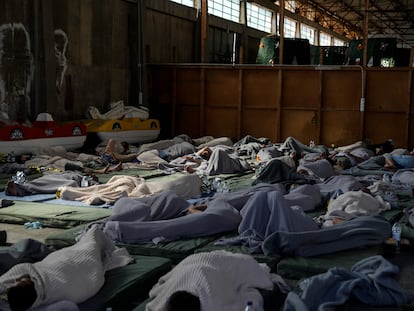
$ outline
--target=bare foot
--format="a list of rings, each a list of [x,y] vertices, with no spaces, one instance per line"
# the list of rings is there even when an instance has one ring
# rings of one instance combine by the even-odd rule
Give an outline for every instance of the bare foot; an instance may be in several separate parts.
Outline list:
[[[91,175],[91,174],[95,173],[99,174],[103,174],[107,172],[110,166],[109,163],[105,168],[99,169],[94,169],[84,168],[84,173]]]
[[[109,167],[107,171],[108,172],[114,172],[122,170],[123,168],[122,162],[119,162],[119,163],[112,167]]]

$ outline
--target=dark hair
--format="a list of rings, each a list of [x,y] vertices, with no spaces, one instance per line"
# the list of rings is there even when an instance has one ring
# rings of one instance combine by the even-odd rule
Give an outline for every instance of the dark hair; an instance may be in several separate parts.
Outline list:
[[[201,309],[200,301],[198,297],[186,291],[177,291],[172,294],[169,298],[167,302],[167,311],[200,311]]]
[[[36,301],[37,295],[34,285],[32,284],[31,286],[25,285],[17,285],[10,288],[7,293],[7,298],[11,311],[24,311],[29,309],[33,304]]]

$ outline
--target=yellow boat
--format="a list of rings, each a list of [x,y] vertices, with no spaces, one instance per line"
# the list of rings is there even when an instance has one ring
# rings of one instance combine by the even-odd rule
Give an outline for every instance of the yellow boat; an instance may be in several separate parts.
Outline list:
[[[160,133],[160,124],[158,119],[150,119],[142,120],[139,118],[125,118],[121,119],[93,119],[81,120],[86,126],[87,133],[96,133],[98,137],[102,140],[114,139],[118,141],[124,141],[133,144],[140,144],[157,140]]]

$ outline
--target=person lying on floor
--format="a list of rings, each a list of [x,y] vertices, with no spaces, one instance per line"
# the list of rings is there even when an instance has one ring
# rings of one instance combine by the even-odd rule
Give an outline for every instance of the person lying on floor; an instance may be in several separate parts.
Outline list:
[[[186,141],[178,142],[174,144],[163,149],[153,149],[145,151],[139,154],[137,158],[140,162],[148,165],[152,165],[156,166],[162,163],[167,163],[177,158],[192,154],[197,151],[196,147],[192,144]]]
[[[295,138],[293,137],[287,137],[283,143],[279,146],[279,150],[283,152],[294,152],[302,157],[306,154],[309,153],[324,154],[328,154],[328,149],[323,145],[317,145],[310,147],[304,144]]]
[[[208,175],[229,174],[243,172],[251,170],[250,166],[246,160],[238,156],[233,147],[219,145],[212,147],[204,147],[193,154],[177,158],[167,163],[160,163],[158,167],[162,170],[169,171],[186,171],[190,173],[194,173],[200,175]]]
[[[160,278],[157,284],[153,286],[149,293],[150,302],[146,303],[146,311],[166,310],[170,311],[181,310],[191,310],[216,311],[220,310],[233,311],[243,310],[247,302],[251,301],[255,311],[278,310],[283,303],[286,295],[290,290],[285,281],[278,275],[270,272],[270,268],[263,264],[259,264],[252,256],[224,251],[212,251],[193,254],[183,260],[169,272]]]
[[[285,301],[283,311],[333,310],[351,300],[353,301],[352,306],[358,310],[369,308],[379,309],[383,307],[386,309],[404,310],[404,305],[412,304],[414,300],[414,295],[412,291],[403,289],[399,283],[398,278],[401,269],[381,256],[377,255],[368,257],[357,262],[349,269],[334,267],[325,272],[300,281],[299,287],[301,292],[290,291]],[[356,306],[355,301],[361,302]]]
[[[39,171],[42,168],[49,171],[65,171],[65,165],[71,164],[93,170],[105,169],[109,163],[100,156],[92,154],[82,153],[78,153],[67,151],[63,146],[55,146],[53,147],[42,147],[35,151],[29,158],[27,155],[24,159],[24,165],[28,168]]]
[[[315,180],[308,178],[310,176],[297,172],[297,166],[289,165],[287,161],[277,158],[273,158],[266,163],[261,169],[257,171],[254,178],[253,185],[261,183],[267,183],[271,184],[282,183],[286,184],[291,183],[303,184],[310,183],[308,184],[315,183]]]
[[[19,263],[0,276],[0,294],[7,294],[7,300],[11,310],[25,310],[35,307],[52,304],[61,301],[70,301],[77,304],[83,302],[97,293],[104,284],[106,271],[129,264],[133,259],[124,248],[118,248],[96,226],[92,226],[75,245],[52,252],[42,260],[34,263]]]
[[[269,146],[271,146],[271,142],[270,139],[266,138],[256,138],[250,135],[247,135],[233,144],[236,151],[239,156],[248,156],[248,155],[253,159],[254,155],[258,155],[257,154],[260,150]]]
[[[384,219],[366,218],[377,216],[381,210],[379,206],[376,210],[364,205],[360,206],[361,212],[352,214],[354,217],[342,218],[342,222],[338,223],[329,235],[330,230],[321,227],[319,222],[304,213],[301,207],[303,200],[287,199],[288,195],[276,190],[274,191],[257,191],[249,199],[240,211],[241,219],[238,229],[239,236],[218,240],[217,245],[245,245],[254,253],[266,252],[279,255],[294,247],[297,241],[293,241],[291,245],[271,243],[281,236],[301,236],[299,251],[308,250],[308,244],[311,251],[320,252],[333,252],[337,249],[345,249],[382,243],[390,234],[390,224]],[[317,241],[323,240],[322,244],[316,247],[307,236]],[[357,218],[361,218],[361,229],[354,230],[358,223]],[[341,237],[345,237],[346,242],[337,242]],[[325,247],[328,243],[332,244],[331,248]],[[301,187],[312,187],[309,185],[302,185]],[[358,210],[356,203],[353,209]],[[352,225],[346,223],[352,221]],[[365,207],[366,213],[362,212]],[[368,200],[368,204],[373,202]]]
[[[94,174],[102,174],[122,170],[122,164],[118,164],[113,166],[108,166],[103,169],[93,169],[82,167],[72,163],[67,163],[65,166],[65,171],[61,172],[48,172],[42,176],[39,177],[32,180],[10,180],[7,184],[5,190],[5,194],[12,196],[26,196],[36,194],[54,194],[59,188],[67,186],[77,187],[81,187],[81,182],[84,176],[90,177],[88,179],[91,184],[98,184],[99,182],[98,177]]]
[[[64,200],[79,201],[92,205],[108,204],[112,204],[122,197],[137,198],[148,196],[168,190],[174,191],[180,197],[186,199],[192,199],[201,197],[201,190],[202,182],[198,175],[184,174],[178,173],[166,179],[155,180],[151,179],[147,181],[143,178],[137,176],[119,175],[114,175],[105,184],[97,184],[86,187],[66,186],[59,188],[60,198]]]
[[[331,226],[340,222],[354,218],[363,215],[378,215],[387,210],[391,210],[391,204],[383,199],[380,195],[373,195],[368,188],[363,187],[361,190],[355,191],[348,191],[339,195],[335,198],[329,201],[327,208],[327,212],[319,218],[323,227]]]
[[[106,142],[105,147],[97,147],[97,155],[101,157],[104,163],[110,164],[114,165],[114,164],[130,162],[138,162],[137,158],[138,154],[130,151],[129,148],[129,144],[126,142],[119,142],[113,139],[110,139]]]
[[[194,206],[184,199],[178,196],[176,192],[167,190],[151,196],[139,198],[121,198],[114,203],[111,216],[98,222],[100,226],[110,239],[117,242],[135,244],[177,240],[181,238],[189,238],[206,236],[236,230],[241,220],[240,211],[247,201],[258,189],[269,190],[279,189],[284,192],[283,186],[264,184],[223,195],[219,195]]]
[[[251,197],[255,197],[257,192],[268,192],[286,194],[285,188],[281,185],[260,184],[256,186],[234,192],[217,195],[194,206],[170,190],[150,197],[137,199],[127,198],[121,198],[114,204],[112,215],[103,221],[99,221],[104,232],[113,240],[118,242],[135,244],[177,240],[181,238],[192,238],[212,235],[236,230],[244,216],[243,211],[249,203]],[[321,196],[318,189],[308,185],[299,186],[285,196],[286,205],[298,205],[307,210],[314,208],[320,204]],[[283,224],[288,217],[278,219]],[[249,222],[250,214],[245,221]],[[257,204],[252,201],[251,205]],[[283,214],[282,210],[277,212]],[[312,225],[316,224],[312,220]]]
[[[284,231],[274,232],[267,237],[263,242],[261,246],[263,253],[268,256],[301,256],[306,257],[334,253],[339,251],[376,245],[377,246],[382,245],[384,241],[391,236],[391,226],[387,219],[378,215],[363,215],[339,223],[333,226],[322,228],[318,230],[293,232]]]
[[[284,194],[278,190],[270,191],[266,189],[263,191],[258,191],[252,195],[240,211],[241,220],[238,226],[238,237],[219,240],[215,245],[245,245],[249,247],[253,253],[261,253],[261,244],[268,236],[275,232],[285,231],[290,232],[311,231],[318,230],[318,225],[312,218],[305,214],[300,205],[305,201],[301,198],[293,196],[289,197],[289,194]],[[313,193],[311,192],[307,197],[309,201],[315,200],[315,206],[321,202],[321,197],[318,189],[314,188]],[[306,187],[308,191],[312,189],[310,185],[301,185],[300,187]]]

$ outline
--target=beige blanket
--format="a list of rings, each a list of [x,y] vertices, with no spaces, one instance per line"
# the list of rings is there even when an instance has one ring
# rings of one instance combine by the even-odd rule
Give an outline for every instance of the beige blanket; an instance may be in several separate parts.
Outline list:
[[[75,201],[81,201],[90,205],[111,204],[122,197],[130,197],[137,198],[161,192],[167,190],[172,190],[179,196],[185,199],[201,197],[201,189],[202,181],[197,175],[181,174],[177,173],[167,178],[155,181],[146,181],[142,178],[138,177],[123,175],[116,175],[112,177],[104,184],[100,184],[87,187],[62,187],[60,194],[61,199]]]

